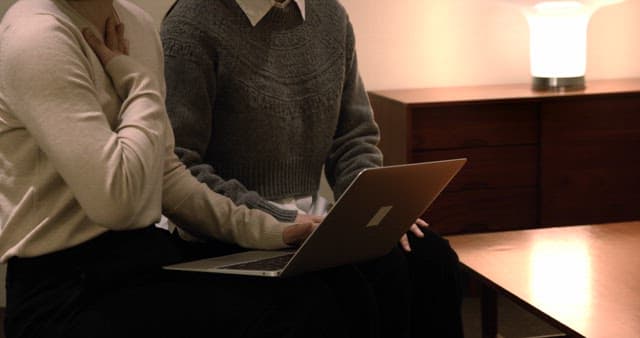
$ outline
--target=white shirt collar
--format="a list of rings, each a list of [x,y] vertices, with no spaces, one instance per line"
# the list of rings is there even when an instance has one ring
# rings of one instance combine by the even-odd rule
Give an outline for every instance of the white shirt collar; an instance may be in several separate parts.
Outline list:
[[[269,11],[273,6],[280,6],[275,0],[236,0],[236,1],[254,27]],[[285,0],[283,4],[285,6],[289,4],[292,1],[296,3],[300,10],[303,20],[305,19],[305,0]]]

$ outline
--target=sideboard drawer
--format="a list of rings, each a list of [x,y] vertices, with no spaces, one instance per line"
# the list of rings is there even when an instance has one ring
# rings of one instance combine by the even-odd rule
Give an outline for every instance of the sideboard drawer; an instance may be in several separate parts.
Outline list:
[[[416,108],[412,113],[412,122],[411,139],[413,151],[423,150],[485,146],[502,145],[537,144],[538,132],[538,123],[536,107],[534,104],[523,103],[489,104],[480,104],[440,107]]]
[[[412,157],[412,162],[443,160],[455,158],[467,158],[467,163],[447,187],[445,191],[452,191],[522,187],[535,187],[538,183],[538,146],[506,146],[504,147],[484,147],[464,149],[431,151],[414,153]]]
[[[513,188],[509,189],[456,191],[458,192],[445,192],[440,196],[436,200],[422,217],[431,225],[432,230],[440,234],[450,234],[509,230],[531,228],[537,226],[537,190],[533,188]]]

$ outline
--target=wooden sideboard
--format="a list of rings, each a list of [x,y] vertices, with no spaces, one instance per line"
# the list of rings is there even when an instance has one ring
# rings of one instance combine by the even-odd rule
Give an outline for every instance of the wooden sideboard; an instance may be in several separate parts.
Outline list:
[[[610,222],[640,219],[640,79],[588,81],[586,90],[566,92],[534,92],[527,84],[378,91],[369,92],[375,116],[381,130],[381,146],[386,165],[464,157],[468,157],[468,163],[424,216],[438,233],[448,234],[493,231],[561,225]]]

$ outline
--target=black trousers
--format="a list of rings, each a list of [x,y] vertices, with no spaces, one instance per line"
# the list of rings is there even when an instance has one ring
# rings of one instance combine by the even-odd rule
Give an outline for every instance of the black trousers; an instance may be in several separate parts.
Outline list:
[[[325,275],[324,280],[338,299],[340,306],[352,322],[351,330],[352,336],[360,331],[362,337],[379,335],[385,338],[419,337],[450,338],[464,337],[461,314],[462,294],[458,256],[444,238],[427,229],[423,229],[425,237],[419,238],[410,233],[409,238],[412,251],[407,253],[398,246],[385,256],[356,265],[356,269],[365,279],[367,285],[363,285],[358,275],[346,267]],[[219,242],[193,243],[183,242],[192,259],[210,257],[244,251],[240,247]],[[362,330],[370,325],[369,318],[376,318],[377,327]],[[373,300],[367,297],[368,292],[373,292]]]
[[[348,335],[355,338],[378,338],[381,334],[381,319],[376,297],[376,293],[367,278],[356,265],[347,265],[314,272],[309,272],[297,278],[304,278],[313,280],[320,283],[328,288],[337,305],[338,312],[346,323]],[[205,242],[189,242],[182,240],[176,231],[173,236],[176,244],[189,260],[226,255],[246,251],[243,247],[213,240]]]
[[[429,230],[423,230],[425,237],[420,239],[410,234],[409,239],[411,243],[412,251],[406,255],[410,269],[411,288],[412,300],[411,304],[412,332],[412,337],[446,337],[455,338],[464,336],[461,310],[463,297],[460,264],[458,256],[445,239]]]
[[[281,280],[163,271],[159,266],[182,260],[185,256],[166,231],[150,227],[142,230],[109,233],[76,247],[55,253],[34,258],[11,258],[8,264],[7,281],[6,337],[10,338],[45,337],[57,338],[140,337],[166,338],[225,337],[348,337],[351,325],[327,282],[313,274]],[[363,335],[376,335],[366,327],[361,327]]]
[[[360,270],[366,277],[375,293],[381,321],[381,337],[444,338],[456,338],[464,336],[461,313],[462,291],[458,256],[450,246],[447,240],[427,229],[422,229],[425,238],[419,238],[410,233],[409,239],[412,252],[406,252],[398,246],[386,256],[357,265]]]

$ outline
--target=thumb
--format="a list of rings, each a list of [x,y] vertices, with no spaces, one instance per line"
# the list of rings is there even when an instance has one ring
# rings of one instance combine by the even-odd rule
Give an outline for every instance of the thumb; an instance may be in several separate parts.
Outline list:
[[[100,60],[103,65],[105,65],[111,59],[112,53],[100,39],[94,35],[89,28],[85,28],[82,32],[85,39]]]

